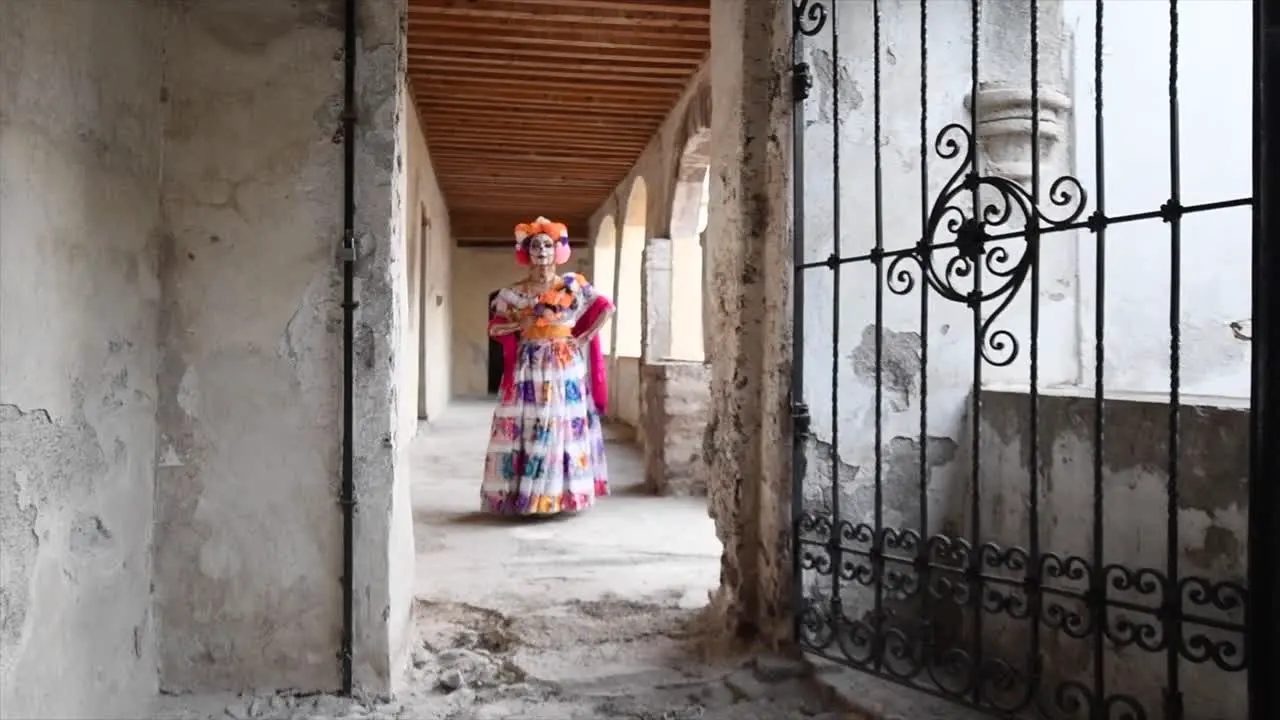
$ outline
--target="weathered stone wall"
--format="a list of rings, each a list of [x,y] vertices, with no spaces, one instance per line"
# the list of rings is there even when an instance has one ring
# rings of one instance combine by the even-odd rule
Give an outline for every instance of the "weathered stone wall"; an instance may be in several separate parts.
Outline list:
[[[645,391],[642,435],[644,439],[646,490],[658,495],[683,496],[706,494],[706,466],[703,460],[704,431],[707,425],[710,375],[708,366],[702,363],[669,361],[646,364],[642,369],[644,376],[641,383]]]
[[[790,476],[789,404],[791,327],[791,265],[790,138],[791,102],[784,79],[789,74],[791,3],[781,0],[744,3],[733,0],[712,0],[712,46],[709,71],[712,87],[710,212],[707,233],[710,315],[711,417],[707,431],[708,492],[712,515],[725,548],[719,593],[712,604],[725,636],[775,644],[790,636],[789,583]]]
[[[45,0],[41,2],[0,2],[0,713],[7,717],[143,717],[157,685],[151,594],[152,501],[155,485],[156,404],[159,208],[163,12],[159,3],[143,0],[121,3]]]
[[[406,651],[414,566],[408,477],[398,459],[413,425],[414,388],[400,368],[399,347],[410,344],[404,195],[442,207],[433,185],[411,188],[404,174],[406,125],[402,2],[361,3],[357,136],[342,137],[342,4],[331,0],[270,4],[244,1],[113,4],[54,1],[0,4],[3,241],[0,329],[0,511],[4,519],[0,699],[7,715],[142,716],[142,700],[157,690],[334,689],[338,684],[342,540],[338,495],[341,425],[340,262],[344,140],[355,141],[358,258],[357,408],[356,680],[362,690],[385,694]]]
[[[403,298],[404,330],[402,345],[411,361],[402,363],[401,374],[402,394],[411,401],[401,403],[402,432],[414,434],[419,418],[436,418],[449,404],[452,382],[452,315],[453,279],[451,257],[454,246],[448,211],[441,193],[417,109],[413,107],[412,96],[406,93],[403,128],[405,151],[405,172],[404,235],[406,247],[406,283],[408,291]]]
[[[403,447],[411,440],[400,432],[401,403],[416,403],[415,398],[403,396],[398,381],[401,363],[410,362],[416,354],[405,356],[398,341],[405,318],[400,311],[406,281],[404,210],[406,186],[404,136],[410,104],[405,75],[405,0],[360,3],[356,85],[358,121],[356,133],[356,236],[359,246],[357,266],[359,308],[356,317],[355,421],[356,539],[355,682],[363,691],[380,695],[394,690],[408,653],[415,559],[410,483]]]
[[[342,150],[340,139],[342,6],[316,0],[282,6],[233,1],[174,4],[167,40],[166,86],[167,110],[163,210],[170,227],[162,257],[164,363],[160,378],[161,439],[157,501],[156,603],[160,626],[162,687],[170,691],[270,688],[335,689],[338,679],[342,537],[338,504],[341,359],[341,284],[336,255],[341,236]]]
[[[156,599],[162,640],[161,679],[169,691],[264,688],[334,689],[339,681],[342,533],[339,493],[341,437],[341,278],[338,257],[342,225],[342,6],[330,0],[311,0],[283,5],[233,1],[175,4],[167,39],[167,119],[163,207],[170,229],[162,262],[164,366],[160,378],[160,487],[157,497]],[[412,583],[412,535],[407,480],[396,461],[399,426],[397,357],[406,284],[400,196],[404,193],[402,148],[401,13],[397,3],[361,3],[356,180],[359,298],[355,378],[357,434],[356,596],[357,681],[368,690],[386,691],[404,642]]]

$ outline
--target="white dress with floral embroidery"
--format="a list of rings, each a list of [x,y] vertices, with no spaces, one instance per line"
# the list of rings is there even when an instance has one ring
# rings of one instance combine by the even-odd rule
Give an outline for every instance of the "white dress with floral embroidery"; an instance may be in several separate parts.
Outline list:
[[[568,293],[570,306],[560,309],[557,317],[547,323],[563,329],[529,333],[519,338],[510,384],[505,386],[494,414],[481,491],[483,511],[506,515],[542,515],[587,509],[597,497],[608,494],[607,472],[602,425],[591,395],[588,358],[585,349],[571,337],[542,337],[554,334],[566,335],[598,296],[581,275],[567,273],[554,287]],[[492,311],[512,320],[533,312],[540,302],[539,296],[508,287],[495,296]]]

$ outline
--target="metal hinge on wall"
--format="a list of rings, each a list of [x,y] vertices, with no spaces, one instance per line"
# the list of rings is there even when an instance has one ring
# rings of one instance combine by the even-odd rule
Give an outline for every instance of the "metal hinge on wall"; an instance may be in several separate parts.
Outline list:
[[[813,84],[813,79],[809,64],[804,62],[793,64],[792,71],[792,95],[793,101],[798,102],[808,98]]]

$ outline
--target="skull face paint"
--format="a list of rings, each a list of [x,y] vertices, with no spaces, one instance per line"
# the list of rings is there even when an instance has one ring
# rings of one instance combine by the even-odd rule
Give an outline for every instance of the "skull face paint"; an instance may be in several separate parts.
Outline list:
[[[531,264],[543,266],[554,264],[555,254],[555,241],[546,234],[538,234],[529,239],[528,244],[528,254]]]

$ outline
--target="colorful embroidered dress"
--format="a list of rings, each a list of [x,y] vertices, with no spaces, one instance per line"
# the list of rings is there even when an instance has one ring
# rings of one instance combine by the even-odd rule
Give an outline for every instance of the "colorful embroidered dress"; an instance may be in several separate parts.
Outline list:
[[[602,354],[598,336],[586,348],[574,339],[612,306],[608,299],[597,293],[580,274],[565,274],[546,293],[532,295],[513,288],[501,289],[493,303],[491,324],[512,322],[532,315],[535,324],[523,333],[496,337],[504,346],[506,365],[499,406],[495,409],[481,490],[483,510],[502,515],[540,515],[583,510],[609,491],[601,418],[607,395]]]

